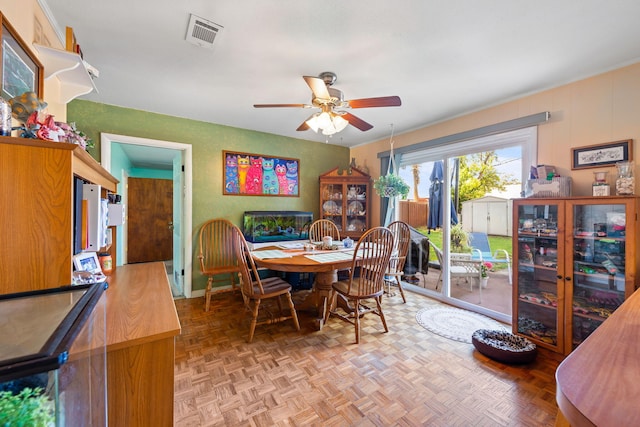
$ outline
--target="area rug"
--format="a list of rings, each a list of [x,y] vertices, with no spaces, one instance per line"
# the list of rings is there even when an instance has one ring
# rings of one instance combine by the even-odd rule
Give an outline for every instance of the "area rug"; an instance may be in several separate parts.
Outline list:
[[[506,328],[500,323],[486,316],[469,311],[461,309],[439,305],[434,305],[419,310],[416,316],[416,321],[426,329],[436,334],[449,339],[467,343],[472,343],[472,335],[476,330],[481,329],[499,330],[506,331]]]

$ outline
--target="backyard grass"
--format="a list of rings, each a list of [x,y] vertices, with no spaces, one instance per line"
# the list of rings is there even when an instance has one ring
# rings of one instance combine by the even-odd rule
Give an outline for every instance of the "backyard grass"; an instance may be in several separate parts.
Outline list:
[[[493,253],[500,249],[506,250],[509,255],[509,258],[512,259],[512,238],[508,236],[495,236],[489,235],[488,237],[490,246]],[[422,234],[428,237],[430,241],[434,243],[437,247],[442,248],[442,229],[433,230],[429,233],[427,227],[420,227],[416,229]],[[506,264],[498,264],[493,267],[496,270],[507,268]],[[431,250],[429,257],[430,261],[436,261],[436,255]]]

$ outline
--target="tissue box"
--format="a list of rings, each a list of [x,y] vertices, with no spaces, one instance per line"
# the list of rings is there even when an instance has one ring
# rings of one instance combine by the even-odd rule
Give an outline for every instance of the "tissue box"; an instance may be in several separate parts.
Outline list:
[[[571,196],[572,190],[572,182],[570,177],[555,177],[551,180],[541,179],[531,179],[527,180],[525,191],[525,197],[537,198],[554,197],[567,197]]]
[[[549,174],[549,173],[553,173],[555,175],[556,171],[554,166],[544,165],[538,165],[537,168],[536,167],[538,179],[542,180],[546,180]]]

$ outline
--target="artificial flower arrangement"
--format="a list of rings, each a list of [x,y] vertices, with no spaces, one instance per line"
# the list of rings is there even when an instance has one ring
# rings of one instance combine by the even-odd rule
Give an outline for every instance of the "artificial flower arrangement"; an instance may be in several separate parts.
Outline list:
[[[64,131],[64,142],[73,143],[81,146],[85,150],[89,147],[94,147],[93,141],[87,136],[84,132],[77,130],[75,122],[68,123],[60,122],[55,122],[58,127]]]
[[[493,269],[493,265],[492,263],[488,261],[484,261],[481,265],[481,277],[484,278],[488,277],[488,272],[492,270]]]

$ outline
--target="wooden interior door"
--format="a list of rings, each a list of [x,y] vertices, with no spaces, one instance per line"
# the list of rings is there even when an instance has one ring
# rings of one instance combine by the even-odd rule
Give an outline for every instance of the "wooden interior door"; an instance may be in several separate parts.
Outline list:
[[[127,263],[134,263],[171,260],[173,256],[173,181],[165,179],[129,178],[128,183],[128,220],[127,237],[128,242]]]

